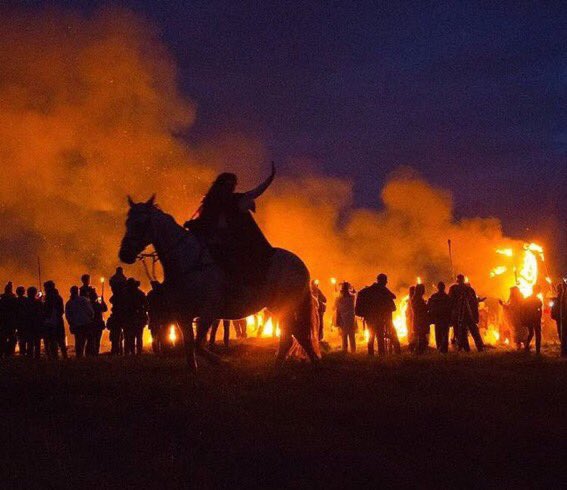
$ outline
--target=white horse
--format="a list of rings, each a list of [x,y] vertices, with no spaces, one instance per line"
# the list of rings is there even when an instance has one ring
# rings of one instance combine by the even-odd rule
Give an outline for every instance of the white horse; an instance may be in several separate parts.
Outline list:
[[[147,202],[135,203],[128,197],[129,210],[126,222],[126,232],[122,240],[119,255],[120,260],[131,265],[148,245],[152,244],[162,264],[169,308],[183,332],[187,360],[191,370],[196,371],[196,352],[213,361],[218,358],[204,347],[209,327],[216,318],[239,319],[256,313],[266,306],[278,320],[280,327],[280,339],[277,362],[285,360],[295,337],[313,363],[320,359],[316,331],[317,321],[310,289],[310,277],[307,268],[301,259],[287,250],[276,248],[271,260],[264,286],[250,284],[248,291],[254,293],[244,295],[231,289],[222,270],[214,261],[208,250],[196,236],[177,224],[172,217],[156,207],[153,196]],[[197,318],[197,333],[195,338],[192,324]]]

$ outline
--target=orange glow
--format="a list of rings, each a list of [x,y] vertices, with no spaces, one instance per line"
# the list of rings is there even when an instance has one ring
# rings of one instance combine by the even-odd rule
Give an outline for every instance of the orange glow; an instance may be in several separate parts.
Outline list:
[[[397,308],[393,315],[393,323],[397,333],[399,339],[407,339],[408,333],[408,329],[406,319],[406,313],[409,303],[409,295],[405,295],[398,303]]]
[[[5,83],[0,83],[0,165],[4,171],[0,184],[3,219],[12,226],[0,227],[0,245],[0,254],[8,258],[12,250],[26,250],[29,257],[41,256],[44,280],[54,279],[60,291],[66,291],[87,270],[110,276],[117,265],[117,254],[127,210],[126,195],[131,194],[136,201],[147,199],[152,192],[157,192],[157,203],[181,224],[190,217],[224,161],[237,162],[222,170],[238,173],[242,192],[257,184],[267,173],[262,163],[266,150],[257,134],[248,139],[220,133],[212,140],[189,146],[197,105],[187,98],[178,85],[177,67],[158,33],[133,11],[105,9],[86,19],[69,12],[58,12],[56,18],[13,14],[0,38]],[[393,320],[399,338],[407,338],[406,312],[409,299],[404,288],[424,272],[431,283],[444,278],[431,272],[448,270],[443,238],[452,237],[456,268],[472,273],[478,294],[501,298],[515,282],[514,264],[524,277],[519,264],[524,252],[543,261],[543,246],[530,244],[522,251],[523,243],[504,236],[498,218],[455,217],[451,194],[411,173],[394,173],[376,193],[376,207],[354,208],[352,203],[358,201],[349,180],[308,172],[278,172],[274,185],[258,200],[256,220],[273,245],[291,250],[303,260],[328,297],[327,320],[331,315],[333,289],[343,278],[358,288],[373,282],[378,272],[388,273],[388,286],[399,298]],[[35,266],[28,261],[4,260],[0,262],[0,276],[24,285],[37,283]],[[264,337],[280,331],[266,312],[246,317],[249,329],[265,326]],[[142,267],[138,264],[124,267],[126,275],[142,279],[143,289],[149,289]],[[528,268],[527,288],[535,284]],[[180,331],[174,330],[177,344],[182,341]],[[106,279],[99,278],[104,292]],[[428,264],[422,263],[425,249]]]
[[[257,331],[255,333],[261,332],[261,337],[264,338],[273,337],[275,332],[276,337],[280,336],[279,322],[275,321],[275,331],[274,328],[274,320],[270,317],[265,317],[266,310],[262,310],[256,314],[246,317],[246,322],[248,327],[253,328],[257,328]]]
[[[495,345],[499,342],[500,338],[500,334],[496,325],[492,324],[490,324],[486,330],[484,334],[483,339],[485,343],[491,345]]]
[[[538,267],[537,258],[534,252],[538,252],[543,257],[543,250],[541,246],[532,243],[528,245],[524,245],[524,253],[523,262],[518,272],[517,279],[517,285],[524,297],[528,297],[532,295],[533,291],[533,286],[537,283],[538,273]]]
[[[510,248],[504,248],[500,249],[496,249],[496,253],[502,255],[504,255],[508,257],[512,257],[513,255],[513,250]]]
[[[506,266],[497,266],[490,272],[490,276],[493,277],[501,275],[507,271],[508,270]]]
[[[168,338],[172,345],[175,345],[177,340],[177,335],[176,328],[174,324],[171,324],[169,328],[168,337]]]

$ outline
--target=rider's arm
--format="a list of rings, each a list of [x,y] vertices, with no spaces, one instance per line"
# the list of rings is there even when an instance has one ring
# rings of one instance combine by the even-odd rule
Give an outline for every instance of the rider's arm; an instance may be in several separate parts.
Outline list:
[[[272,168],[270,176],[262,183],[254,189],[244,193],[245,200],[254,200],[262,195],[265,190],[269,187],[275,176],[275,166],[272,161]]]

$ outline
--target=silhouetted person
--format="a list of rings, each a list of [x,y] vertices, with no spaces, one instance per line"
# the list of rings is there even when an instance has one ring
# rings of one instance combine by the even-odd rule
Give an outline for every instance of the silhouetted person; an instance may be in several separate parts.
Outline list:
[[[425,290],[425,286],[422,284],[417,284],[412,298],[410,304],[413,314],[413,322],[415,333],[417,338],[416,349],[416,354],[422,354],[427,350],[428,344],[428,336],[430,327],[427,304],[424,298]]]
[[[567,357],[567,284],[564,282],[560,282],[556,287],[557,295],[553,300],[553,304],[551,310],[551,318],[556,321],[558,335],[561,346],[561,357]]]
[[[89,351],[85,352],[87,346],[92,344],[93,329],[92,325],[94,317],[94,311],[89,298],[85,296],[79,295],[79,288],[73,285],[70,290],[70,297],[65,306],[65,316],[69,325],[71,334],[75,335],[75,351],[77,359],[83,357],[85,353],[89,354]]]
[[[120,293],[119,291],[117,294],[113,294],[109,300],[112,306],[111,313],[106,323],[106,327],[109,331],[109,340],[111,344],[111,348],[110,355],[123,355],[123,322],[124,316],[119,312],[122,306],[119,299]]]
[[[79,291],[80,296],[88,298],[92,304],[93,299],[96,299],[96,293],[93,287],[90,283],[91,279],[89,274],[83,274],[81,277],[81,285]]]
[[[93,320],[90,325],[90,331],[86,337],[87,341],[86,346],[86,354],[90,356],[95,356],[99,353],[102,334],[105,327],[103,315],[108,309],[104,298],[99,298],[95,288],[91,284],[90,279],[90,275],[84,274],[81,278],[82,285],[79,289],[80,296],[88,299],[93,310],[94,315]]]
[[[223,343],[226,349],[229,347],[230,331],[230,320],[226,319],[219,319],[214,321],[212,325],[209,340],[209,347],[214,351],[216,340],[216,335],[219,327],[222,321],[223,329]]]
[[[470,351],[468,339],[468,332],[473,337],[476,347],[479,352],[484,350],[484,345],[478,327],[479,316],[478,303],[478,298],[475,291],[469,284],[465,282],[465,278],[461,273],[457,277],[457,282],[450,287],[449,293],[452,308],[451,321],[455,329],[457,338],[458,350]]]
[[[33,350],[32,344],[28,327],[27,316],[27,300],[25,295],[26,293],[25,287],[19,285],[16,289],[16,300],[17,304],[16,311],[16,317],[15,322],[17,330],[17,337],[20,355],[26,356],[29,348],[29,350]]]
[[[116,292],[121,290],[126,284],[127,280],[126,276],[124,274],[122,267],[117,267],[114,275],[109,279],[109,283],[112,293],[116,295]]]
[[[147,303],[145,294],[139,288],[140,283],[133,278],[129,278],[124,289],[125,313],[125,322],[123,327],[124,333],[124,351],[126,355],[141,355],[143,351],[143,330],[147,322]]]
[[[94,314],[92,330],[92,349],[89,348],[90,354],[97,356],[100,352],[100,348],[102,335],[105,328],[104,313],[108,312],[108,307],[103,296],[99,297],[93,287],[94,298],[95,297],[94,301],[91,300],[91,304]]]
[[[507,303],[499,302],[503,307],[509,324],[510,324],[513,336],[513,340],[516,346],[517,350],[521,350],[523,344],[525,345],[527,334],[527,327],[525,315],[525,301],[520,289],[516,286],[510,287],[510,294]]]
[[[60,349],[64,359],[67,359],[67,349],[65,341],[65,332],[63,319],[64,311],[63,301],[53,281],[48,281],[44,283],[45,297],[43,307],[43,325],[46,330],[46,334],[49,340],[49,355],[54,358],[58,358],[58,352]]]
[[[536,353],[539,354],[541,349],[542,329],[542,324],[541,326],[543,304],[538,296],[541,292],[539,285],[535,285],[531,296],[525,299],[524,304],[524,314],[525,324],[528,330],[528,335],[525,346],[526,353],[530,351],[530,347],[531,341],[535,333],[535,345]]]
[[[270,185],[275,175],[275,169],[272,164],[272,173],[263,183],[253,190],[243,193],[236,193],[237,175],[230,173],[223,173],[218,176],[205,196],[194,218],[184,224],[205,242],[216,263],[221,267],[227,276],[229,285],[238,289],[245,288],[249,284],[258,286],[264,283],[272,255],[274,250],[256,223],[251,213],[255,211],[255,201]]]
[[[12,282],[8,282],[5,287],[4,292],[0,297],[0,357],[10,357],[15,353],[17,321],[18,303],[15,295],[13,291],[13,286]]]
[[[26,320],[28,324],[27,328],[30,334],[30,338],[32,346],[27,352],[28,355],[39,359],[41,354],[41,340],[44,339],[44,347],[47,354],[49,347],[49,343],[43,335],[43,305],[41,300],[38,296],[37,288],[33,287],[29,287],[27,290],[27,309]]]
[[[335,309],[335,325],[339,328],[342,340],[342,352],[347,354],[349,345],[352,353],[356,353],[356,330],[355,307],[355,295],[350,292],[350,284],[347,282],[343,282],[339,294],[335,300],[334,311]]]
[[[374,355],[374,344],[377,339],[378,351],[379,355],[385,355],[385,337],[387,330],[392,324],[392,314],[396,309],[394,301],[396,296],[386,287],[387,283],[387,277],[384,273],[377,276],[377,282],[372,285],[362,289],[358,294],[356,301],[355,308],[356,315],[363,317],[366,322],[369,331],[368,352],[369,355]],[[397,352],[399,352],[399,343],[395,329],[391,328],[391,339]]]
[[[320,342],[324,337],[324,316],[326,311],[327,305],[327,299],[319,287],[318,281],[314,280],[311,283],[312,294],[317,301],[317,308],[319,328],[318,331],[318,335]]]
[[[167,342],[167,325],[168,319],[165,296],[162,284],[157,281],[151,281],[151,289],[147,296],[148,324],[152,338],[152,351],[157,354],[162,352],[164,342]]]
[[[444,282],[439,282],[437,288],[437,292],[432,295],[428,301],[428,311],[430,322],[434,324],[435,331],[436,345],[439,352],[446,353],[448,352],[449,330],[451,319],[451,300],[449,296],[445,291],[446,287]]]

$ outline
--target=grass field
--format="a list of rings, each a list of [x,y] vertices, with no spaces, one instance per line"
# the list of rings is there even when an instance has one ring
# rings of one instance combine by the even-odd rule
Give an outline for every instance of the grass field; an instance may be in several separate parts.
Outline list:
[[[538,357],[508,352],[439,356],[433,353],[418,359],[408,354],[383,360],[369,359],[362,353],[346,359],[339,354],[327,354],[319,370],[295,362],[276,372],[273,367],[273,349],[254,342],[236,345],[226,356],[228,363],[219,367],[203,365],[197,384],[190,381],[182,358],[113,359],[106,356],[97,359],[30,362],[24,359],[0,360],[0,474],[4,487],[161,487],[210,488],[281,487],[304,488],[478,486],[520,487],[561,486],[567,473],[564,451],[567,447],[567,364],[554,353]]]

